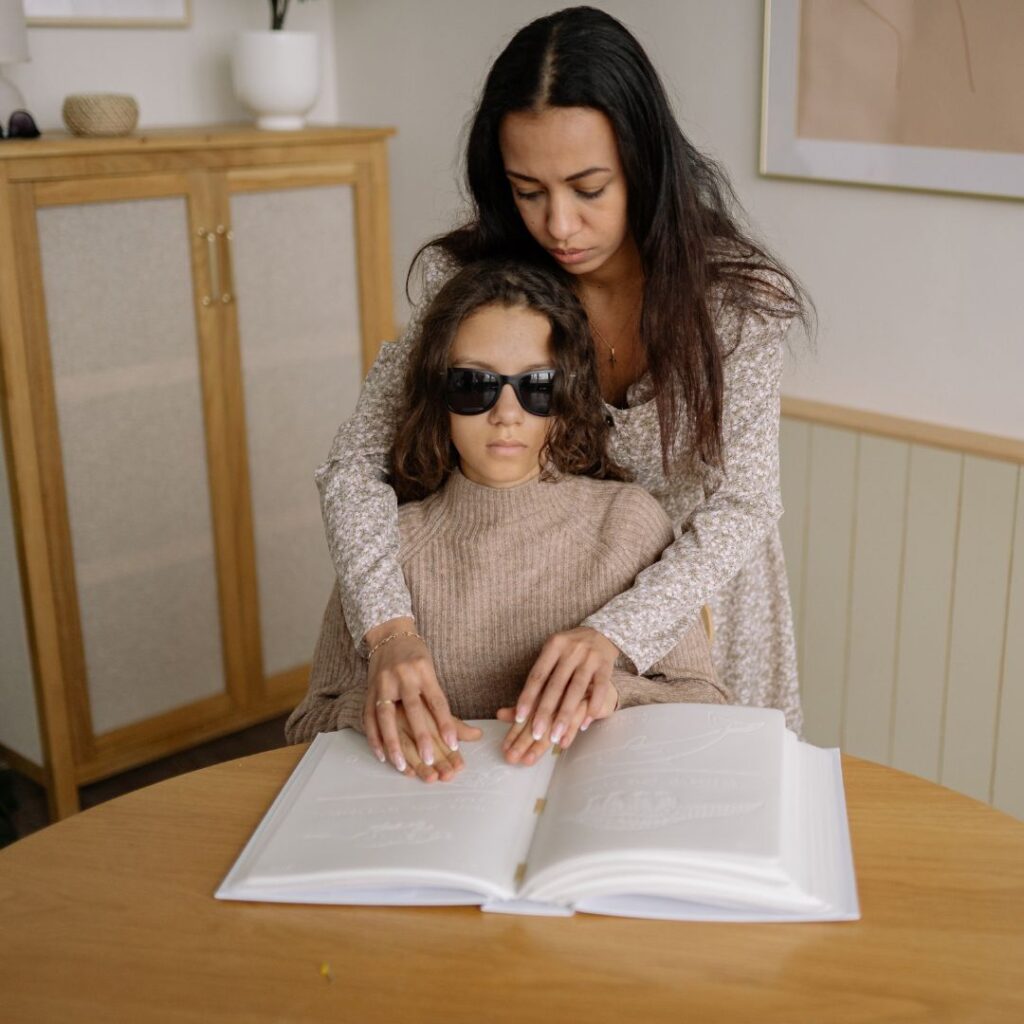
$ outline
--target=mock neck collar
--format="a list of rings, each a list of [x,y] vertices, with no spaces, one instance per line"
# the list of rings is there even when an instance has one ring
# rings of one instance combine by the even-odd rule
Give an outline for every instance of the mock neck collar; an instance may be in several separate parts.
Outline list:
[[[456,526],[471,527],[488,526],[520,521],[545,512],[550,513],[560,508],[568,509],[571,504],[566,479],[555,473],[544,479],[539,475],[521,484],[506,488],[496,488],[472,482],[456,467],[438,494],[439,507],[447,519]]]

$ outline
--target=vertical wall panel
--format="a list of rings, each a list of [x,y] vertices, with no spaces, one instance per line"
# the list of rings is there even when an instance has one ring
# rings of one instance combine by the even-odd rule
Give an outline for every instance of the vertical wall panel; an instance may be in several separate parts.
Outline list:
[[[881,762],[888,761],[897,641],[898,614],[909,446],[902,442],[864,435],[860,440],[856,494],[856,505],[842,745],[850,753]]]
[[[1003,664],[992,800],[996,807],[1024,819],[1024,470],[1018,470],[1016,505],[1016,520],[1013,544],[1012,573]]]
[[[1018,468],[1008,463],[967,455],[965,459],[961,503],[943,747],[940,782],[982,800],[989,799],[993,763],[998,695],[1005,639],[1008,580]]]
[[[1024,468],[1015,463],[784,418],[780,436],[783,503],[787,509],[781,527],[795,617],[807,737],[817,744],[841,744],[846,750],[943,783],[1024,818]]]
[[[802,587],[809,474],[810,426],[799,421],[783,419],[780,428],[780,467],[782,499],[785,511],[780,524],[780,530],[785,557],[799,653],[799,640],[803,633],[802,622]]]
[[[811,743],[833,747],[840,743],[842,702],[847,631],[857,438],[851,431],[816,426],[811,429],[810,454],[810,482],[803,592],[802,687],[806,735]]]
[[[943,697],[946,679],[956,546],[959,501],[963,455],[921,445],[912,445],[910,456],[898,650],[890,761],[893,766],[933,780],[938,780],[942,739]]]

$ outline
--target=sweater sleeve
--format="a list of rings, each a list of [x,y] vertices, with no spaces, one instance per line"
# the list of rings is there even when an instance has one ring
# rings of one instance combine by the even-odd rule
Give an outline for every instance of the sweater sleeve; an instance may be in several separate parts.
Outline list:
[[[354,415],[339,428],[326,461],[315,472],[328,545],[339,584],[345,622],[359,651],[363,651],[363,636],[375,626],[398,617],[412,617],[411,598],[398,560],[399,544],[396,494],[386,481],[387,460],[394,436],[412,341],[428,300],[445,279],[445,265],[435,261],[425,269],[424,300],[414,311],[402,340],[384,344],[363,386]]]
[[[723,469],[705,472],[703,501],[684,522],[675,524],[677,537],[658,561],[641,573],[632,588],[614,598],[583,622],[612,640],[642,674],[658,662],[697,619],[702,606],[736,575],[781,515],[778,442],[784,338],[792,317],[727,311],[720,322],[719,334],[728,345],[724,367]]]
[[[732,703],[732,696],[726,686],[717,679],[711,656],[710,646],[702,622],[698,622],[681,630],[665,654],[642,674],[632,670],[625,657],[621,657],[613,671],[612,681],[619,696],[619,708],[652,703]],[[670,520],[654,498],[638,487],[624,488],[605,522],[605,541],[611,541],[616,556],[630,560],[633,572],[651,565],[673,540],[674,534]],[[654,609],[647,609],[646,614],[655,614]]]
[[[716,677],[711,660],[710,647],[702,625],[698,623],[689,629],[671,650],[642,676],[621,668],[615,668],[612,681],[619,695],[619,709],[643,704],[662,703],[704,703],[727,704],[734,702],[730,690]]]
[[[307,694],[289,717],[285,726],[285,736],[290,744],[312,740],[317,733],[352,728],[362,732],[362,714],[366,690],[366,664],[358,655],[344,620],[338,584],[335,583],[323,617],[321,631],[314,651]]]

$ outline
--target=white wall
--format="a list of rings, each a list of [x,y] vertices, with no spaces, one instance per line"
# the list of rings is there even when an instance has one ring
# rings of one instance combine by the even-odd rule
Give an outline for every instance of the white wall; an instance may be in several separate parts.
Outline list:
[[[1024,439],[1024,318],[1019,307],[1024,256],[1024,203],[766,179],[757,174],[761,86],[762,0],[598,0],[600,6],[627,22],[647,48],[675,100],[684,131],[725,163],[755,225],[803,280],[817,303],[821,319],[817,353],[792,360],[784,385],[787,394]],[[335,11],[339,118],[344,122],[390,124],[400,130],[392,149],[392,201],[396,291],[417,245],[452,222],[458,201],[455,179],[459,138],[489,64],[517,27],[564,4],[522,0],[337,0]]]
[[[269,28],[269,6],[265,0],[192,0],[192,22],[187,28],[138,29],[30,27],[27,34],[31,60],[25,64],[5,66],[5,75],[21,89],[28,107],[43,130],[63,130],[61,109],[64,97],[70,93],[115,92],[133,94],[140,105],[140,127],[226,123],[252,120],[250,115],[232,94],[229,57],[234,36],[239,30]],[[325,63],[322,93],[309,118],[318,124],[337,121],[336,88],[334,77],[334,6],[327,0],[299,3],[292,1],[286,25],[288,29],[318,32],[321,36]]]

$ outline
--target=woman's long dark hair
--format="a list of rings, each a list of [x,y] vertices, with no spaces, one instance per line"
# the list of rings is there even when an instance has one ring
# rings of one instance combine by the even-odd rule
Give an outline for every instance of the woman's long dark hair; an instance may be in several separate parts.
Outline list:
[[[602,479],[627,479],[627,474],[606,454],[608,427],[599,388],[594,347],[585,310],[571,289],[548,270],[527,264],[495,260],[466,265],[443,286],[429,306],[414,340],[406,376],[405,398],[391,452],[389,479],[400,502],[423,498],[439,488],[459,461],[452,442],[444,391],[450,352],[460,325],[475,312],[489,306],[530,309],[545,317],[550,325],[550,346],[557,371],[554,412],[541,458],[545,466],[541,476],[552,477],[551,468],[565,474],[586,475]]]
[[[472,221],[426,244],[416,255],[436,246],[460,265],[483,258],[511,257],[552,267],[550,256],[531,238],[513,201],[499,145],[499,129],[506,114],[555,107],[583,107],[603,111],[613,126],[627,183],[629,228],[640,254],[644,282],[640,337],[647,368],[653,381],[661,434],[663,466],[668,474],[683,456],[721,465],[724,354],[715,330],[714,298],[758,315],[803,318],[809,303],[795,278],[739,225],[737,200],[724,170],[686,140],[674,118],[663,85],[639,42],[618,20],[592,7],[572,7],[535,20],[517,33],[491,67],[469,134],[466,157],[467,185],[476,213]],[[687,444],[680,445],[680,418],[686,418]]]

